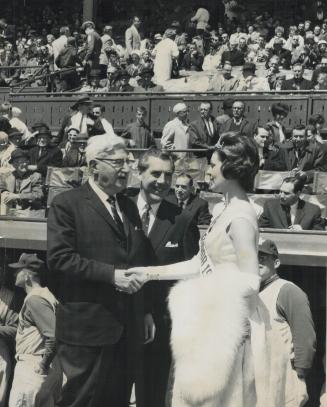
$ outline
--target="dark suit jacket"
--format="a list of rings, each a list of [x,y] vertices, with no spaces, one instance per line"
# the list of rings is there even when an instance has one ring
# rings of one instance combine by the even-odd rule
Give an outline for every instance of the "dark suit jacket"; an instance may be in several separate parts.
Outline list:
[[[312,82],[303,78],[302,79],[296,86],[295,82],[293,77],[292,79],[286,80],[282,83],[281,91],[282,90],[297,90],[297,85],[299,86],[300,90],[310,90],[313,88],[312,83]]]
[[[153,249],[154,255],[152,262],[153,265],[164,265],[171,264],[192,258],[198,251],[199,235],[199,231],[190,214],[181,212],[180,208],[172,203],[165,199],[160,205],[157,214],[155,222],[151,229],[148,237],[151,243]],[[149,302],[148,307],[152,309],[155,319],[162,318],[167,314],[167,298],[169,290],[174,282],[162,281],[148,284],[147,301]],[[130,189],[128,192],[136,203],[138,193],[138,189]]]
[[[99,63],[99,59],[102,47],[102,41],[100,36],[96,31],[92,31],[87,37],[86,50],[85,60],[88,61],[92,61],[93,68],[94,67],[96,67]]]
[[[298,203],[298,207],[295,218],[294,224],[298,224],[301,225],[303,230],[324,230],[324,223],[321,217],[321,212],[320,208],[316,205],[310,203],[303,200],[299,199]],[[279,198],[275,198],[269,200],[265,202],[262,215],[259,220],[260,227],[271,228],[284,229],[288,228],[287,218],[286,213],[281,204]]]
[[[192,194],[189,199],[183,211],[190,214],[194,221],[198,225],[209,225],[211,221],[212,216],[209,211],[208,202],[198,196],[199,195]],[[171,193],[166,200],[168,200],[178,206],[178,202],[175,193]]]
[[[243,135],[249,137],[253,137],[254,134],[255,124],[251,122],[248,119],[244,118],[243,119],[241,123],[238,131]],[[222,135],[222,134],[234,130],[231,130],[233,122],[233,118],[231,118],[228,120],[220,126],[220,135]]]
[[[143,295],[142,290],[132,296],[117,291],[114,286],[114,269],[126,269],[133,266],[146,265],[151,255],[151,248],[143,232],[137,209],[134,203],[123,195],[118,195],[117,200],[123,214],[123,220],[126,236],[122,236],[116,224],[103,204],[87,182],[81,187],[57,195],[52,202],[48,217],[48,261],[50,277],[54,277],[55,292],[61,302],[57,314],[56,336],[59,340],[71,344],[89,346],[99,346],[117,343],[124,330],[130,330],[133,324],[135,331],[127,336],[140,343],[144,340],[143,309]]]
[[[30,164],[37,165],[37,171],[41,173],[44,176],[46,176],[48,166],[61,167],[62,163],[62,150],[57,147],[47,147],[45,153],[44,151],[40,157],[39,154],[40,148],[37,146],[30,149],[28,153],[29,154]]]
[[[219,138],[219,125],[215,118],[211,116],[213,127],[213,133],[211,136],[209,133],[206,125],[203,119],[201,118],[190,123],[189,127],[190,147],[193,148],[206,148],[214,145],[218,142]],[[201,156],[206,156],[206,153],[197,153],[196,155],[200,157]]]

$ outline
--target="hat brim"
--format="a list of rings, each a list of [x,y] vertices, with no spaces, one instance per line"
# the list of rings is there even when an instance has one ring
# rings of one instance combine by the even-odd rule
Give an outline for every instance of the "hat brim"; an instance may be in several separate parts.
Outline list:
[[[18,262],[14,263],[8,264],[9,267],[14,269],[18,269],[26,267],[25,266],[25,264],[22,264]]]

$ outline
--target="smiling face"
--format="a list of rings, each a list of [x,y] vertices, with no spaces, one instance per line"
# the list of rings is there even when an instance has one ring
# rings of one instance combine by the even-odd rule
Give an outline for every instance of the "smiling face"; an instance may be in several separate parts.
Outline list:
[[[175,190],[175,194],[176,196],[178,201],[187,201],[190,196],[192,192],[191,180],[187,177],[185,176],[181,176],[176,179]]]
[[[145,195],[149,204],[155,203],[159,203],[168,193],[171,186],[173,171],[172,163],[168,160],[164,160],[158,157],[150,156],[147,163],[149,168],[140,173],[141,188]]]
[[[222,162],[221,161],[218,153],[214,152],[211,158],[210,164],[206,173],[206,179],[208,180],[209,184],[209,188],[214,192],[221,192],[221,188],[226,182],[226,180],[223,175],[221,171]]]
[[[126,188],[130,169],[128,161],[128,155],[125,149],[119,148],[110,154],[105,152],[100,155],[94,161],[93,168],[94,180],[98,185],[101,189],[110,195],[120,192]]]

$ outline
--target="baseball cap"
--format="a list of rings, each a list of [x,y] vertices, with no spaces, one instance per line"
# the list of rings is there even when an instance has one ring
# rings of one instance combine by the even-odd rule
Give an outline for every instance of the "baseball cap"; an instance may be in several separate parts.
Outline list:
[[[36,253],[30,254],[26,253],[22,253],[18,261],[19,262],[9,264],[9,268],[10,267],[14,269],[18,269],[27,268],[32,270],[33,271],[40,271],[44,268],[45,262],[38,258]]]
[[[269,240],[264,240],[259,243],[259,247],[258,252],[268,254],[273,256],[276,258],[280,257],[279,256],[278,250],[276,245],[274,241],[267,239]]]

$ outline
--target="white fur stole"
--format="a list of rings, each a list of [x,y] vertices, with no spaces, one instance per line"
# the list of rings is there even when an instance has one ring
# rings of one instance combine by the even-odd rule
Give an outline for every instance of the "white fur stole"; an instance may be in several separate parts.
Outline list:
[[[232,378],[233,366],[240,345],[247,331],[246,326],[247,319],[250,313],[248,296],[258,290],[260,280],[258,276],[242,272],[233,264],[221,264],[220,270],[207,276],[180,282],[171,290],[169,297],[169,307],[172,319],[171,345],[175,361],[175,385],[184,400],[192,405],[200,406],[208,400],[218,396],[226,387]]]

